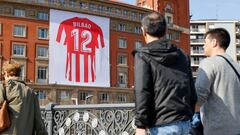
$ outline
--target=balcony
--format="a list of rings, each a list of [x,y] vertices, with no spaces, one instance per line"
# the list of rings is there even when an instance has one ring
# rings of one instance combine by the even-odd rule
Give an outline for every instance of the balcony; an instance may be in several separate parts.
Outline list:
[[[191,50],[191,55],[204,55],[204,50]]]
[[[202,33],[200,34],[207,32],[205,30],[201,29],[194,28],[190,28],[190,33],[195,33],[193,34]]]
[[[198,72],[192,72],[193,77],[197,77]]]
[[[191,41],[191,44],[204,44],[205,40],[204,42],[204,39],[191,39],[190,43]]]
[[[75,135],[129,135],[135,135],[134,116],[134,103],[129,103],[127,104],[106,104],[72,105],[57,105],[49,104],[44,107],[41,107],[41,114],[49,135],[64,135],[68,134]]]
[[[200,63],[200,62],[201,61],[193,61],[192,63],[191,61],[191,66],[192,66],[195,67],[193,66],[198,67]]]

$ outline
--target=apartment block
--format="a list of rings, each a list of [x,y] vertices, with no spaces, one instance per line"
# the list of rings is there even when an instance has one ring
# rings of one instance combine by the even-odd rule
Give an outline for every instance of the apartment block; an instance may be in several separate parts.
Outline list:
[[[205,58],[203,46],[204,44],[204,36],[207,31],[216,28],[225,28],[230,34],[231,41],[229,46],[226,52],[228,54],[236,61],[240,64],[240,22],[238,21],[234,21],[226,20],[228,21],[218,20],[191,20],[190,23],[190,46],[191,64],[194,77],[196,77],[198,68],[201,60]]]

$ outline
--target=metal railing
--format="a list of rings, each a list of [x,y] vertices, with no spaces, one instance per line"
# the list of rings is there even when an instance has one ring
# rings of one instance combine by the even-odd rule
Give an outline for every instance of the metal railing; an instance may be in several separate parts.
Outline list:
[[[100,104],[78,105],[59,105],[49,104],[44,107],[41,107],[41,111],[42,117],[47,128],[49,135],[135,135],[134,118],[134,103],[128,103],[126,104]]]

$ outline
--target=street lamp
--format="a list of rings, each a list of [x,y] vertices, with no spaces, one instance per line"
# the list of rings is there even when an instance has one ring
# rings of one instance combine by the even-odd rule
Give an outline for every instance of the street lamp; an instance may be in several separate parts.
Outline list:
[[[93,96],[94,95],[89,95],[85,97],[85,104],[87,104],[88,99],[92,98]]]

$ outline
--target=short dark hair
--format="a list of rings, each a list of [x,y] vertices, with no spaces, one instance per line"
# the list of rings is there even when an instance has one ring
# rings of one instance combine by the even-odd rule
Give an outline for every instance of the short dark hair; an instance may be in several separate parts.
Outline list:
[[[212,29],[207,32],[206,31],[205,38],[209,35],[210,38],[212,39],[216,39],[219,44],[219,46],[225,50],[227,49],[230,43],[230,35],[228,31],[226,29],[222,28],[215,28],[217,29]]]
[[[146,33],[147,33],[152,36],[157,37],[163,37],[165,35],[166,31],[166,22],[165,18],[161,14],[157,12],[152,12],[154,13],[151,13],[144,17],[141,22],[142,24],[142,26]]]

